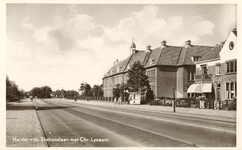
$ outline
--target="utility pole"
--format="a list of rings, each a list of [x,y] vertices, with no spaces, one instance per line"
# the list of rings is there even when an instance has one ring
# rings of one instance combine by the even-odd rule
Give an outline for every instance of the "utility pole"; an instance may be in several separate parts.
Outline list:
[[[175,100],[175,89],[173,87],[173,100],[174,98],[173,103],[173,110],[175,114],[176,101]]]

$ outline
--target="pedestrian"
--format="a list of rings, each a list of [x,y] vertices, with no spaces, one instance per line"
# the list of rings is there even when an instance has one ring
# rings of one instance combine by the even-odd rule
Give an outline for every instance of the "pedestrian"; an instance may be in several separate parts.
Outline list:
[[[33,101],[33,96],[30,96],[30,99],[32,103]]]
[[[33,99],[33,104],[36,110],[38,109],[39,105],[37,101],[35,100],[37,99]]]
[[[75,103],[77,100],[77,95],[75,95]]]

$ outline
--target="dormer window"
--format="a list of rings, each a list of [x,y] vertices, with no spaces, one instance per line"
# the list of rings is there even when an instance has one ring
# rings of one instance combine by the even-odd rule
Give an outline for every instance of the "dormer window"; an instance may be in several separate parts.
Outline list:
[[[117,69],[117,73],[120,72],[121,68],[121,66],[118,66]]]
[[[150,59],[149,62],[150,65],[152,65],[154,61],[154,59]]]
[[[193,56],[192,59],[194,62],[197,61],[199,61],[201,57],[202,56]]]
[[[127,69],[130,69],[131,67],[131,65],[129,65],[128,64]]]

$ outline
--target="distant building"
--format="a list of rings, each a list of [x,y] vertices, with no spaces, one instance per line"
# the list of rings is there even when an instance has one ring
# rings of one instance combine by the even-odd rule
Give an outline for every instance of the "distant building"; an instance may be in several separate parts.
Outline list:
[[[116,60],[113,65],[109,70],[103,77],[104,93],[104,97],[113,97],[113,88],[118,84],[126,83],[128,78],[127,73],[128,69],[130,69],[134,62],[139,60],[146,69],[146,74],[148,75],[152,91],[156,97],[173,97],[173,89],[175,90],[175,94],[177,98],[187,97],[187,91],[188,87],[194,83],[195,79],[196,67],[195,63],[199,61],[204,55],[213,50],[216,46],[205,46],[193,45],[189,39],[183,47],[167,45],[166,41],[161,41],[161,46],[151,50],[151,46],[147,46],[145,50],[137,50],[134,42],[132,41],[130,48],[130,55],[125,59],[120,61]]]
[[[237,30],[235,29],[230,32],[230,33],[227,39],[219,44],[213,49],[201,57],[201,59],[195,63],[196,65],[196,71],[195,82],[189,87],[188,91],[188,95],[192,97],[200,95],[203,92],[207,98],[212,99],[216,101],[229,101],[233,99],[233,98],[237,96]]]

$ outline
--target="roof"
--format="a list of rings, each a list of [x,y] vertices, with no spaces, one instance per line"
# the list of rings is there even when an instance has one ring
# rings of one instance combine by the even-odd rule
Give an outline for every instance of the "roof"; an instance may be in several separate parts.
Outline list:
[[[218,56],[214,53],[217,52],[217,49],[211,46],[204,46],[192,45],[188,46],[181,47],[175,46],[171,46],[159,47],[154,49],[150,52],[143,51],[139,50],[136,50],[136,53],[131,55],[125,59],[118,62],[118,63],[111,67],[109,71],[108,70],[109,76],[112,70],[113,75],[117,73],[125,72],[129,69],[128,66],[134,64],[134,62],[138,61],[142,62],[140,63],[146,67],[147,67],[155,65],[169,65],[173,66],[182,65],[194,65],[194,63],[191,58],[191,57],[196,56],[202,56],[206,54],[209,56],[217,57]],[[120,67],[120,72],[116,72],[118,67]],[[212,54],[207,54],[209,52]]]
[[[109,76],[111,72],[114,74],[118,73],[117,70],[118,67],[120,67],[120,70],[118,71],[123,72],[125,68],[127,63],[131,57],[130,55],[129,57],[123,60],[117,62],[117,64],[113,65],[109,70],[109,71],[107,72]]]
[[[220,58],[220,55],[219,54],[222,48],[223,48],[223,44],[221,44],[217,46],[213,49],[204,55],[203,55],[199,61],[199,62],[202,61],[210,60]]]
[[[204,55],[213,49],[215,48],[210,46],[205,46],[191,45],[192,46],[187,48],[187,52],[185,56],[185,58],[183,62],[180,62],[180,64],[194,64],[194,63],[191,58],[191,57],[198,56],[202,57]]]
[[[144,51],[137,51],[135,54],[131,55],[131,57],[127,65],[133,65],[134,63],[135,62],[140,61],[142,65],[143,60],[144,61],[146,54],[146,52]],[[126,67],[125,70],[126,72],[128,69],[128,67]]]
[[[236,36],[237,38],[237,30],[232,30],[232,31]]]
[[[157,62],[157,65],[177,65],[177,61],[178,62],[182,47],[168,46],[167,47],[163,47],[159,56],[159,58]]]

